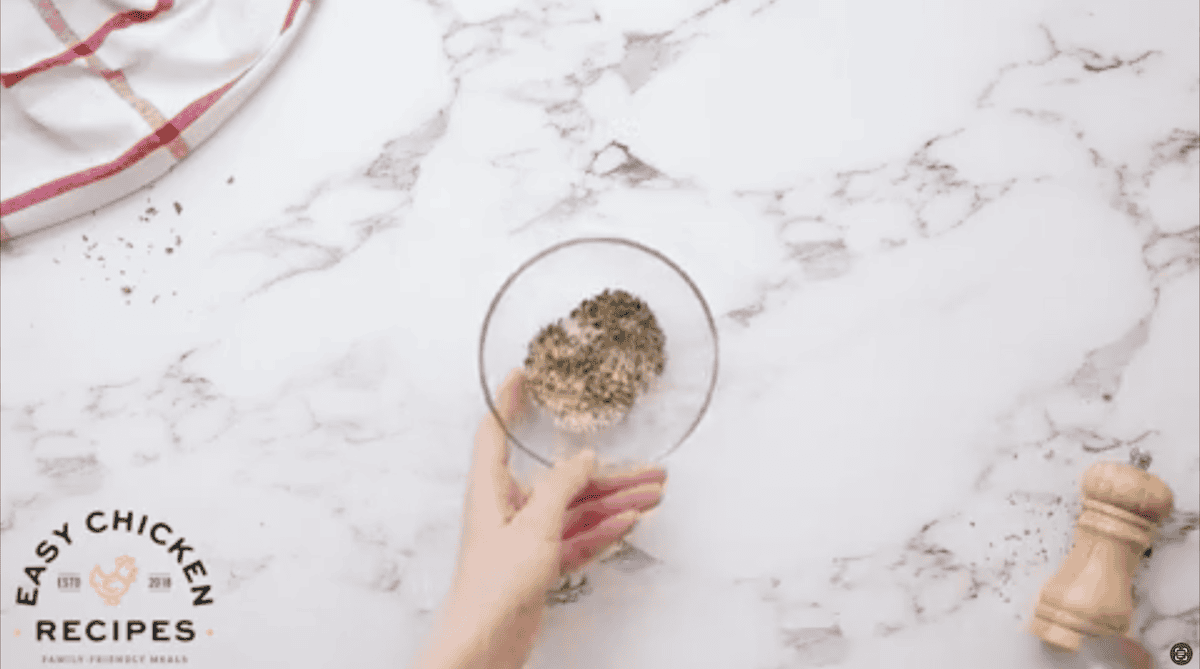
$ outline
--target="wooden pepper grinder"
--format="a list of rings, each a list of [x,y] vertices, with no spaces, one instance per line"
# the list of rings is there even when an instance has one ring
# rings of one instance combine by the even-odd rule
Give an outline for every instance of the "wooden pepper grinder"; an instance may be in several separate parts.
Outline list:
[[[1081,485],[1083,510],[1077,522],[1072,549],[1059,571],[1041,589],[1030,631],[1049,644],[1071,652],[1077,651],[1084,637],[1125,636],[1130,625],[1133,608],[1131,579],[1140,559],[1153,540],[1160,524],[1173,509],[1173,493],[1161,479],[1144,471],[1149,465],[1150,457],[1134,448],[1128,465],[1112,462],[1096,462],[1086,471]]]

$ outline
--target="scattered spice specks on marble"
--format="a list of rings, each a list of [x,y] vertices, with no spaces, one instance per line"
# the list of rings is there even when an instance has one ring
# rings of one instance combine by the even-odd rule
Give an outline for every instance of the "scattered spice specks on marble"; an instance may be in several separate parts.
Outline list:
[[[647,235],[679,249],[714,300],[729,364],[717,412],[706,418],[681,480],[645,536],[662,562],[616,558],[563,585],[558,603],[597,599],[551,612],[545,643],[561,645],[530,669],[558,667],[564,651],[581,666],[695,666],[847,669],[875,665],[1051,669],[1020,649],[1029,594],[1065,549],[1078,508],[1072,477],[1096,459],[1111,459],[1139,438],[1174,465],[1189,502],[1145,561],[1146,578],[1174,585],[1170,554],[1195,550],[1195,454],[1179,451],[1195,421],[1172,401],[1189,392],[1192,319],[1200,233],[1195,220],[1197,136],[1194,66],[1194,4],[1095,7],[1091,13],[1027,3],[920,16],[897,2],[848,11],[845,31],[822,12],[754,0],[704,8],[610,9],[604,17],[565,5],[459,18],[438,4],[430,21],[388,21],[383,43],[361,40],[364,22],[330,23],[325,61],[350,69],[366,48],[383,63],[396,48],[431,43],[395,73],[430,102],[401,123],[390,92],[356,107],[355,123],[304,137],[314,151],[358,153],[362,160],[327,169],[310,161],[247,160],[217,134],[215,164],[238,164],[252,184],[280,178],[318,187],[314,195],[280,199],[258,220],[210,225],[211,250],[162,231],[142,202],[92,212],[79,258],[38,238],[16,243],[91,270],[76,297],[56,294],[58,334],[35,317],[46,301],[5,300],[4,320],[40,324],[4,349],[5,400],[0,406],[5,538],[34,547],[58,509],[113,495],[131,472],[168,484],[134,491],[167,500],[187,494],[198,470],[229,472],[206,501],[215,513],[189,526],[188,539],[236,546],[246,557],[224,572],[234,582],[261,558],[273,557],[260,594],[275,625],[244,622],[255,642],[223,645],[222,666],[272,663],[303,668],[339,651],[350,664],[423,640],[401,623],[400,642],[361,631],[428,614],[428,589],[448,586],[459,525],[448,508],[461,496],[469,413],[479,411],[478,388],[416,390],[446,370],[435,361],[378,350],[347,366],[339,346],[370,351],[374,341],[417,338],[435,354],[457,350],[485,296],[444,253],[477,253],[482,274],[493,257],[541,245],[540,236]],[[201,300],[212,286],[255,327],[236,328],[217,317],[202,332],[128,332],[113,304],[111,320],[95,319],[87,288],[110,281],[151,296]],[[821,84],[821,57],[849,55],[845,77],[863,103],[862,155],[819,164],[796,141],[832,130],[808,117],[842,94]],[[344,111],[345,96],[321,96],[275,120],[273,103],[245,107],[265,155],[286,156],[295,137]],[[37,370],[89,368],[68,334],[85,331],[112,350],[99,383],[133,380],[92,411],[83,380],[52,389]],[[1144,596],[1137,630],[1159,656],[1200,629],[1194,593],[1169,611]],[[1027,405],[1040,416],[1047,385],[1080,398],[1079,413],[1045,428],[1021,423],[993,441],[996,413]],[[380,528],[360,563],[346,559],[345,542],[312,542],[289,530],[296,520],[334,537],[355,526]],[[114,233],[147,247],[146,277],[128,262],[106,277]],[[27,291],[47,268],[5,251],[6,291]],[[888,486],[920,461],[942,464],[910,503]],[[934,315],[927,300],[944,286],[980,286],[961,311]],[[717,574],[735,572],[763,585],[770,597],[726,598]],[[121,466],[122,439],[160,434],[162,453]],[[390,306],[355,324],[355,299],[382,289]],[[852,497],[843,481],[875,495],[831,513],[806,513],[814,504]],[[304,68],[284,68],[268,96],[309,86]],[[229,197],[204,204],[212,222],[242,220]],[[185,162],[171,179],[198,194],[208,177]],[[71,475],[67,461],[100,449],[118,456]],[[789,101],[767,94],[795,85],[805,109],[770,116]],[[791,29],[831,28],[817,53]],[[331,633],[296,645],[288,630],[315,624]],[[306,310],[309,288],[347,319]],[[346,429],[398,436],[393,443],[349,441]],[[415,307],[437,316],[429,332],[403,317]],[[273,282],[268,300],[254,291],[279,276],[304,276],[304,286]],[[463,220],[481,223],[470,243],[454,237]],[[713,512],[732,519],[715,540],[708,532]],[[241,369],[221,347],[229,342],[257,370]],[[788,448],[800,438],[824,443],[809,456]],[[186,350],[195,354],[165,372],[158,362]],[[364,600],[363,588],[396,590],[385,600]],[[896,30],[866,30],[881,10]],[[267,528],[252,519],[268,512],[288,522]],[[970,23],[991,10],[1012,24]],[[448,502],[413,506],[412,490]],[[937,280],[913,289],[917,265]],[[178,315],[222,315],[198,303]],[[298,585],[284,575],[312,573],[323,576]],[[962,56],[941,73],[939,52]],[[313,597],[347,604],[314,611]],[[420,40],[391,39],[416,24]],[[554,188],[526,189],[548,173]],[[150,258],[161,243],[171,262]],[[223,396],[236,385],[245,403]]]

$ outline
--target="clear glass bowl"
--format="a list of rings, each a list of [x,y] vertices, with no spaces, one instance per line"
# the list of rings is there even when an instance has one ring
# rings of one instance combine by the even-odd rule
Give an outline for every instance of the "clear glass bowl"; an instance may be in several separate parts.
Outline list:
[[[623,238],[583,238],[561,242],[539,253],[512,272],[494,297],[482,324],[479,353],[480,380],[488,407],[500,421],[513,444],[546,467],[587,447],[597,450],[598,462],[607,466],[640,465],[660,461],[680,446],[700,423],[715,390],[719,360],[716,324],[699,288],[678,265],[656,250]],[[552,414],[532,401],[527,419],[517,426],[508,425],[499,417],[493,392],[513,368],[523,368],[530,342],[544,326],[559,320],[566,321],[575,306],[607,289],[624,289],[648,305],[665,336],[666,364],[653,389],[639,397],[630,411],[613,426],[592,433],[576,434],[556,427]]]

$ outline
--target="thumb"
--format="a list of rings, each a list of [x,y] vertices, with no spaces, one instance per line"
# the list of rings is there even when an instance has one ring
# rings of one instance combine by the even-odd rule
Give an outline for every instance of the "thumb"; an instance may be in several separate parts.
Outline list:
[[[566,511],[569,504],[586,486],[594,472],[596,459],[595,453],[590,450],[585,450],[572,459],[556,464],[545,481],[536,487],[526,505],[513,521],[539,537],[557,543],[561,538]]]

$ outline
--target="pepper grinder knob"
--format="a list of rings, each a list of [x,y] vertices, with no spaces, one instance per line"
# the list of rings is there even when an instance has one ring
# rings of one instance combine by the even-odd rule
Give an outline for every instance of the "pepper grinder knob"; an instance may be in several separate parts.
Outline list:
[[[1153,540],[1161,523],[1173,509],[1172,491],[1162,480],[1139,467],[1112,462],[1098,462],[1085,471],[1081,486],[1083,510],[1077,521],[1072,548],[1061,568],[1041,589],[1030,631],[1047,643],[1072,652],[1077,651],[1084,636],[1104,637],[1125,635],[1133,618],[1132,576],[1140,558]],[[1147,466],[1150,458],[1136,451],[1130,459],[1138,465]]]

